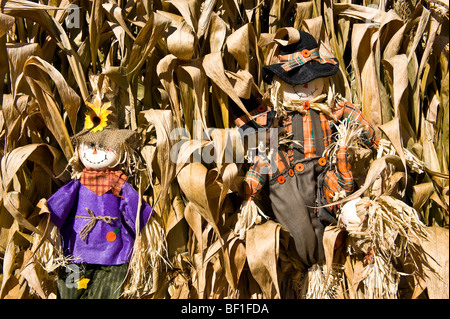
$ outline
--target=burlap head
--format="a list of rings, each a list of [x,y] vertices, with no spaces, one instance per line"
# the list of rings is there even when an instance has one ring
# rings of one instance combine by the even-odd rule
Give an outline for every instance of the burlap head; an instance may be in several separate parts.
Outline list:
[[[133,150],[139,146],[139,137],[137,133],[131,130],[123,129],[106,128],[101,131],[93,132],[89,130],[85,129],[73,136],[71,140],[75,147],[81,144],[94,145],[101,149],[110,149],[117,150],[121,149],[125,146],[131,147]]]

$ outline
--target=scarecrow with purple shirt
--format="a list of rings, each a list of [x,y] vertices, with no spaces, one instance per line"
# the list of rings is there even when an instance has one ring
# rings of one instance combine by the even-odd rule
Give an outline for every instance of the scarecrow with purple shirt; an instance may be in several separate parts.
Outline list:
[[[84,129],[72,138],[75,148],[75,153],[69,164],[73,167],[72,180],[47,199],[47,206],[51,214],[51,221],[59,228],[62,239],[64,255],[74,262],[60,269],[58,283],[58,291],[61,298],[66,299],[80,298],[113,299],[121,297],[137,231],[144,226],[152,214],[152,208],[140,198],[139,194],[127,181],[126,169],[133,165],[134,153],[138,141],[135,131],[119,129],[110,109],[110,102],[102,103],[100,97],[96,96],[93,104],[86,102],[89,110],[86,114]]]

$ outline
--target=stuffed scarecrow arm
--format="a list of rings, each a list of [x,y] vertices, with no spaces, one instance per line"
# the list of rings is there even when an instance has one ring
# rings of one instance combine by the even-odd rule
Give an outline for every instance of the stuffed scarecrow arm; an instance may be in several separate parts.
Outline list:
[[[375,135],[375,131],[369,121],[364,114],[355,107],[352,103],[346,101],[340,100],[335,105],[335,109],[333,112],[334,119],[337,121],[347,119],[355,123],[362,125],[363,129],[360,137],[361,141],[369,147],[373,147],[377,148],[378,140]]]
[[[266,182],[268,177],[268,169],[270,169],[270,163],[260,156],[256,156],[253,165],[247,172],[244,180],[245,198],[241,206],[237,221],[234,229],[235,233],[239,235],[241,239],[244,239],[246,231],[255,225],[261,223],[261,216],[268,218],[256,204],[253,199],[261,190]]]
[[[338,151],[336,169],[329,170],[325,173],[324,177],[323,188],[323,194],[328,204],[330,204],[349,195],[353,192],[354,188],[354,180],[349,159],[349,155],[347,146],[341,146]],[[332,206],[330,209],[336,213],[338,207]]]
[[[353,127],[360,128],[360,133],[356,134],[352,134],[345,130],[339,130],[338,139],[337,143],[338,147],[335,155],[335,168],[326,172],[324,177],[323,192],[326,201],[330,204],[351,194],[354,190],[355,184],[351,164],[350,155],[348,151],[349,147],[354,144],[356,140],[360,141],[369,147],[373,147],[377,148],[378,141],[375,135],[375,131],[363,113],[357,109],[354,105],[344,100],[341,100],[336,103],[333,113],[334,121],[338,120],[341,124],[338,126],[346,128]],[[335,211],[339,208],[334,206],[331,209]],[[350,122],[344,122],[345,118]]]
[[[122,190],[122,197],[120,205],[120,209],[123,213],[125,218],[125,222],[134,230],[136,230],[137,216],[139,201],[139,195],[133,187],[127,183],[124,183]],[[143,228],[152,214],[152,208],[143,200],[141,200],[141,205],[139,225],[139,231]]]
[[[354,191],[354,180],[353,175],[351,169],[350,160],[350,156],[348,152],[348,147],[344,145],[345,146],[340,146],[337,156],[337,167],[338,181],[340,186],[347,194],[347,195]]]
[[[245,193],[245,200],[248,201],[258,194],[264,186],[268,178],[268,173],[270,168],[270,164],[267,159],[260,157],[262,156],[256,155],[254,161],[254,162],[250,169],[246,173],[244,181]]]
[[[47,206],[51,214],[51,221],[59,228],[61,228],[68,216],[77,198],[78,193],[80,185],[79,180],[72,180],[62,187],[47,200]]]

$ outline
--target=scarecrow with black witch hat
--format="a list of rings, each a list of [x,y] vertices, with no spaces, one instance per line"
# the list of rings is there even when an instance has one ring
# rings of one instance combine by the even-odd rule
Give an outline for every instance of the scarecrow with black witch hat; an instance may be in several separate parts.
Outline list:
[[[376,146],[375,132],[366,118],[355,106],[345,100],[338,94],[333,93],[327,79],[338,72],[339,67],[336,58],[326,59],[320,56],[317,42],[309,33],[291,28],[282,28],[275,36],[275,40],[278,44],[277,62],[263,67],[263,80],[269,84],[270,105],[260,105],[247,115],[236,118],[235,123],[242,129],[278,128],[278,147],[275,151],[269,144],[268,152],[260,151],[253,159],[253,163],[245,177],[245,189],[246,197],[242,205],[235,231],[245,237],[245,231],[260,219],[259,215],[264,215],[253,199],[267,186],[274,218],[290,233],[289,250],[305,269],[324,261],[323,234],[325,226],[336,222],[335,213],[338,208],[317,208],[349,194],[355,189],[348,150],[349,145],[340,145],[331,158],[328,150],[333,141],[333,133],[337,125],[344,122],[360,127],[360,139],[369,147]]]

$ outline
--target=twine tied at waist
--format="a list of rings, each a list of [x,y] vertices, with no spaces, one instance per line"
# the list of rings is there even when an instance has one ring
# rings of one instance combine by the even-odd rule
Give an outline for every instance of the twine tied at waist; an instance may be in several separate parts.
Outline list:
[[[90,216],[85,216],[77,215],[74,217],[78,218],[89,219],[91,220],[84,226],[80,232],[80,236],[83,242],[85,240],[91,231],[95,226],[98,220],[104,221],[108,224],[112,222],[112,220],[118,219],[116,218],[118,217],[104,216],[95,216],[95,215],[90,209],[86,207],[85,209],[86,209]]]

